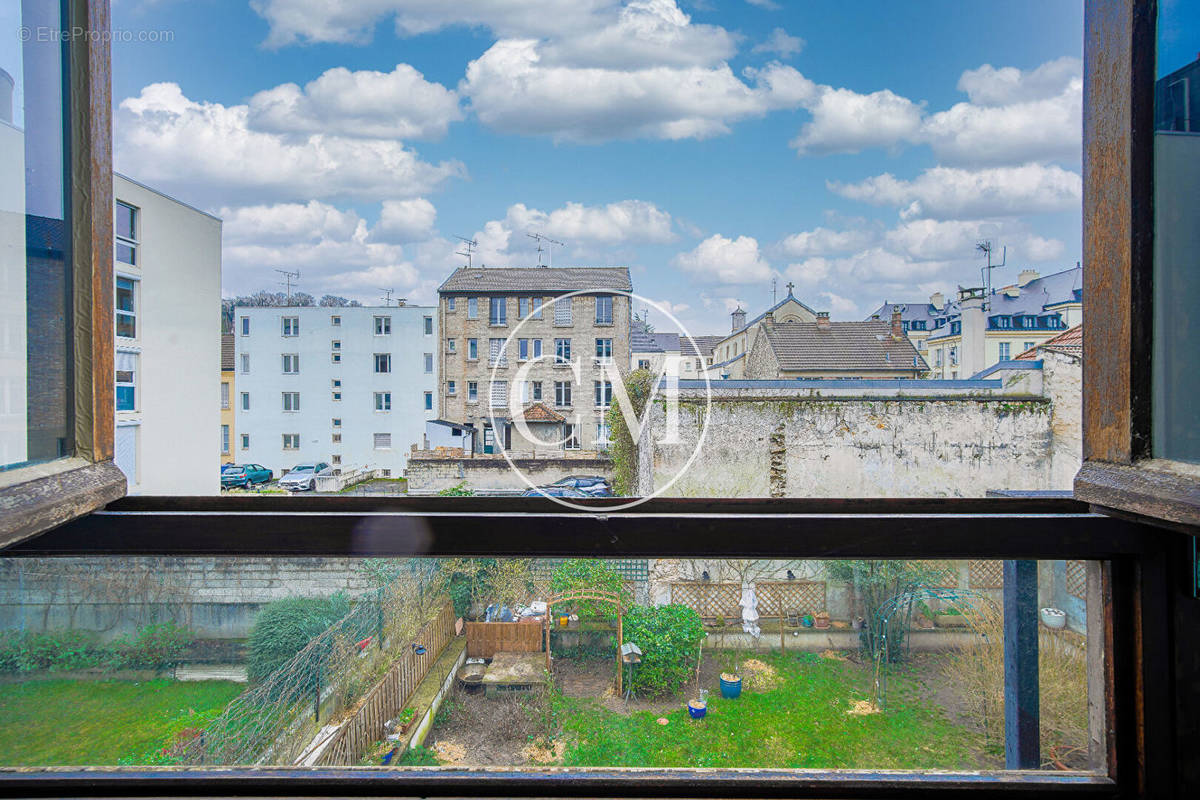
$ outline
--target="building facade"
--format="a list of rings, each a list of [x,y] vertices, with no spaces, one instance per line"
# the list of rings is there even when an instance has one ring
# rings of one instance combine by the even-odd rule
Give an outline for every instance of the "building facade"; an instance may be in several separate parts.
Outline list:
[[[806,323],[817,323],[818,313],[793,296],[794,284],[788,282],[787,287],[787,296],[763,313],[747,322],[747,312],[739,306],[731,314],[731,333],[723,337],[697,337],[697,343],[704,347],[709,379],[741,379],[747,377],[747,358],[768,321],[773,324]]]
[[[221,220],[121,175],[114,174],[115,219],[115,356],[116,384],[115,461],[126,475],[130,494],[179,495],[216,494],[219,490],[219,452],[216,446],[221,424],[219,405],[220,344],[215,334],[220,330]]]
[[[1042,277],[1034,270],[1021,270],[1016,283],[994,290],[989,295],[983,289],[960,289],[958,297],[948,302],[942,293],[934,293],[928,303],[884,303],[870,318],[887,320],[895,310],[900,312],[904,331],[930,366],[929,377],[937,379],[965,379],[999,362],[1009,360],[1082,322],[1082,267],[1077,267]]]
[[[236,391],[233,401],[236,419],[235,462],[263,464],[278,475],[301,462],[327,462],[336,470],[367,469],[398,477],[406,464],[410,447],[421,443],[426,421],[437,418],[436,308],[424,306],[348,307],[237,307],[234,312]]]
[[[233,405],[233,400],[236,390],[236,370],[235,337],[232,333],[221,334],[221,368],[220,391],[221,427],[220,431],[221,465],[234,463],[234,443],[236,439],[236,416]]]
[[[631,285],[628,268],[459,268],[439,287],[439,394],[444,420],[475,429],[474,453],[497,453],[502,449],[594,452],[608,447],[608,428],[603,416],[613,401],[612,384],[605,367],[626,375],[630,363]],[[561,437],[528,440],[512,417],[510,406],[519,404],[523,412],[538,402],[563,419]]]
[[[827,312],[819,312],[815,322],[775,322],[772,312],[767,312],[753,341],[752,348],[742,361],[745,378],[753,380],[809,379],[916,379],[928,369],[914,346],[903,333],[899,313],[895,313],[890,324],[875,320],[863,322],[831,322]]]

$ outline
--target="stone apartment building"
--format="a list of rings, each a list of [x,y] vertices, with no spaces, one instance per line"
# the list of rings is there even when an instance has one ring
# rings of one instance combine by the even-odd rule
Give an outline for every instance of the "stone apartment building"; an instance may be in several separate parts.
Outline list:
[[[499,453],[501,445],[510,451],[562,451],[584,455],[607,448],[608,429],[603,417],[614,398],[611,378],[606,378],[605,365],[627,374],[630,362],[631,280],[627,267],[576,267],[488,268],[466,267],[457,270],[439,287],[439,404],[443,421],[474,430],[472,451],[483,454]],[[517,425],[510,408],[519,407],[527,425]],[[521,433],[521,426],[534,436],[532,441]]]

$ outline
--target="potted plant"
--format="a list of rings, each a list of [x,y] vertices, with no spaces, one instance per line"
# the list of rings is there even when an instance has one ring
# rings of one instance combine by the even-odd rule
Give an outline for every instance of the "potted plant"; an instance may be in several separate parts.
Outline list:
[[[411,707],[405,707],[400,713],[397,718],[397,726],[400,733],[406,733],[409,728],[412,724],[415,718],[415,709]]]
[[[830,628],[830,615],[825,611],[820,611],[814,617],[814,627],[818,629],[826,629]]]
[[[814,625],[814,617],[810,614],[806,614],[801,617],[801,623],[802,627],[808,628],[812,628]]]
[[[702,699],[689,700],[687,708],[689,715],[692,719],[703,719],[706,714],[706,700]]]
[[[742,688],[742,678],[740,674],[740,658],[737,652],[731,653],[727,651],[724,656],[723,670],[719,677],[720,686],[722,697],[729,699],[735,699],[740,696]]]

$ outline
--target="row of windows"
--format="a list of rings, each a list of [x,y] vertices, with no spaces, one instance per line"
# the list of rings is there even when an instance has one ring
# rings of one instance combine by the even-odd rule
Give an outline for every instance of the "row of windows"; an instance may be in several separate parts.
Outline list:
[[[535,360],[543,356],[543,343],[541,339],[523,339],[516,339],[518,361]],[[507,355],[504,338],[489,338],[488,360],[489,366],[507,366]],[[554,364],[570,364],[572,355],[572,338],[555,338],[554,343]],[[597,363],[605,364],[612,363],[613,349],[613,340],[609,338],[596,338],[595,342],[594,355]],[[478,359],[479,343],[477,338],[467,338],[466,343],[466,357],[469,361]],[[457,339],[447,338],[446,349],[448,354],[457,354]],[[426,365],[431,365],[431,356],[427,355]],[[432,371],[430,366],[426,371]]]
[[[596,409],[605,409],[611,406],[613,394],[612,381],[593,381],[593,404]],[[553,381],[553,394],[554,406],[560,408],[572,408],[572,383],[565,381]],[[539,402],[543,400],[543,381],[523,381],[519,383],[522,403]],[[502,407],[508,404],[508,381],[491,381],[489,401],[493,407]],[[466,402],[471,403],[478,402],[478,381],[466,381]],[[446,385],[447,396],[458,396],[457,381],[449,380]]]
[[[281,434],[283,450],[300,450],[300,433],[285,433]],[[372,433],[373,449],[391,449],[391,432],[387,433]],[[243,432],[240,436],[241,442],[241,449],[250,449],[250,435]],[[337,444],[342,442],[341,434],[333,434],[332,443]],[[340,455],[333,455],[333,461],[335,465],[340,463]]]
[[[300,411],[300,392],[282,392],[282,411],[295,412]],[[376,411],[390,411],[392,402],[392,392],[373,392],[374,407]],[[240,408],[244,411],[249,411],[251,407],[250,392],[240,392]],[[427,390],[424,394],[424,406],[426,410],[433,410],[433,393]],[[222,408],[228,408],[228,383],[222,383]],[[335,387],[331,397],[335,401],[341,401],[340,381],[335,381]],[[118,410],[133,410],[132,406],[127,409],[121,408],[119,398],[118,405]],[[122,373],[118,372],[118,382]],[[339,425],[341,420],[335,420]]]
[[[392,358],[390,353],[375,353],[373,357],[374,373],[390,373],[392,369]],[[283,374],[298,374],[300,370],[299,354],[281,354]],[[434,370],[434,358],[432,353],[423,353],[423,369],[426,374],[432,374]],[[240,353],[240,372],[247,375],[250,371],[250,353]],[[341,363],[340,342],[334,341],[333,363]]]
[[[1059,315],[1054,314],[1045,316],[1023,315],[1006,316],[1000,315],[989,317],[989,327],[993,329],[1045,329],[1054,330],[1066,328],[1065,324]]]
[[[518,297],[517,302],[518,320],[543,318],[543,297]],[[597,325],[613,325],[613,297],[609,295],[597,295],[594,299],[594,320]],[[508,297],[491,297],[487,299],[489,314],[489,325],[508,325]],[[554,325],[559,326],[569,326],[573,324],[572,306],[574,298],[566,298],[554,303]],[[479,297],[467,297],[467,319],[477,319],[479,315]],[[457,309],[457,297],[448,297],[446,301],[446,311],[453,314]]]
[[[281,331],[283,336],[288,337],[298,336],[300,331],[300,318],[296,316],[286,316],[281,318]],[[390,335],[392,331],[392,318],[388,316],[374,316],[373,321],[373,330],[375,335]],[[242,316],[240,320],[240,331],[242,336],[249,336],[251,328],[251,317]],[[433,316],[423,316],[423,334],[428,335],[433,335]],[[330,317],[330,325],[337,327],[341,327],[341,316],[334,315]]]

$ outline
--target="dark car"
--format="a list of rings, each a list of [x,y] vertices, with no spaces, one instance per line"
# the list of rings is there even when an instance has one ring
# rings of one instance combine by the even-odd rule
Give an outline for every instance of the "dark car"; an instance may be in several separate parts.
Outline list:
[[[588,496],[606,497],[612,495],[611,486],[606,478],[599,476],[567,476],[549,485],[555,487],[567,487],[579,491]]]
[[[259,464],[243,464],[239,465],[226,465],[221,471],[221,488],[228,488],[237,487],[248,488],[256,484],[265,484],[271,481],[273,477],[273,472]]]
[[[522,496],[530,497],[535,496],[564,497],[562,498],[586,498],[592,496],[571,487],[551,485],[535,488],[526,489]]]

